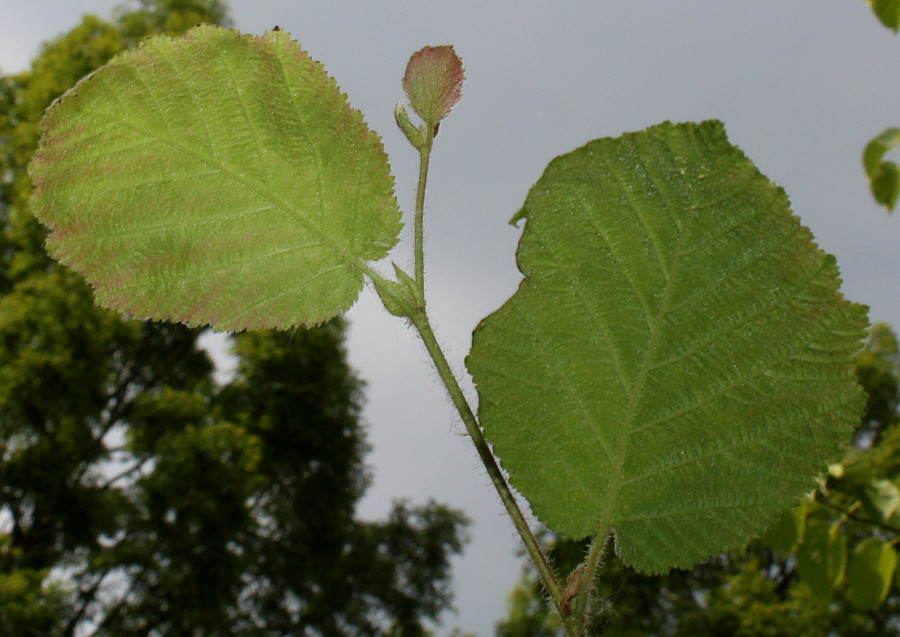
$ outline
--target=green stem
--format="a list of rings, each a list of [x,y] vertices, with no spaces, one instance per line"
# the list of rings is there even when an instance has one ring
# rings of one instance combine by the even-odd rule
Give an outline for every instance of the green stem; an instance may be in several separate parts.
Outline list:
[[[587,558],[584,563],[583,579],[574,604],[575,609],[574,618],[580,629],[580,634],[585,634],[591,617],[590,597],[602,560],[606,547],[612,536],[612,531],[601,531],[604,535],[596,534],[589,550]]]
[[[479,456],[540,575],[544,586],[556,605],[559,606],[561,595],[560,585],[546,557],[516,501],[483,435],[477,419],[457,381],[432,330],[426,314],[424,310],[410,317],[431,357],[451,400],[456,408],[477,451]]]
[[[419,149],[420,165],[414,217],[414,279],[422,304],[410,312],[408,318],[417,330],[453,403],[461,418],[484,466],[494,485],[539,574],[548,593],[559,609],[562,594],[560,585],[543,551],[531,530],[482,433],[479,423],[438,343],[428,319],[424,302],[424,206],[430,156],[434,138],[435,126],[426,121],[423,132],[426,140]]]
[[[424,209],[426,185],[431,152],[434,136],[433,131],[435,127],[425,124],[425,143],[419,148],[420,158],[419,175],[415,207],[414,222],[414,275],[419,291],[420,296],[424,298]]]

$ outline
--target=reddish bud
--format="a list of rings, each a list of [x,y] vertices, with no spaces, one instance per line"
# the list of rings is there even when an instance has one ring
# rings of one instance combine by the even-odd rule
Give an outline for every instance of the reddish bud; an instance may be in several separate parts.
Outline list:
[[[403,80],[403,87],[413,109],[425,122],[434,125],[447,116],[461,97],[461,88],[464,78],[464,71],[461,60],[456,54],[452,46],[441,46],[435,47],[427,46],[411,56]]]

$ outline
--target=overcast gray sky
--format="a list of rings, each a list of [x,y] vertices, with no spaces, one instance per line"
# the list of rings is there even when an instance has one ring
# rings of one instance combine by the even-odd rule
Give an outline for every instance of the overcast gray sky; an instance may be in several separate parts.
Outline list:
[[[750,2],[617,0],[486,2],[482,0],[365,2],[285,0],[231,0],[230,7],[237,29],[257,34],[278,24],[324,65],[382,138],[393,163],[401,206],[412,209],[416,158],[392,122],[393,104],[402,97],[400,81],[409,54],[427,44],[453,44],[464,60],[467,76],[463,100],[443,126],[434,153],[426,223],[428,295],[437,332],[457,370],[461,372],[474,326],[513,292],[520,278],[513,257],[520,231],[506,224],[550,159],[595,138],[644,128],[662,121],[723,119],[731,138],[768,176],[787,190],[795,212],[841,265],[846,296],[871,306],[871,319],[899,324],[900,222],[873,204],[859,163],[863,145],[886,126],[900,126],[900,40],[877,23],[863,0],[754,0]],[[475,521],[466,555],[455,564],[456,614],[443,624],[490,636],[519,570],[514,533],[423,352],[401,321],[386,314],[369,291],[350,312],[351,328],[348,345],[351,361],[368,384],[366,408],[374,482],[359,511],[363,517],[382,517],[395,497],[421,503],[431,497],[465,510]],[[0,0],[0,71],[22,71],[43,40],[72,28],[84,11],[107,17],[118,0]],[[410,253],[401,245],[391,257],[403,265]]]

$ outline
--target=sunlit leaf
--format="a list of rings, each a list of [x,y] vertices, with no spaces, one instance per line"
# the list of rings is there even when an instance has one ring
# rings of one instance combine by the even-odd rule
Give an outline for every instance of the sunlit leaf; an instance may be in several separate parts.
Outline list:
[[[838,526],[819,520],[809,522],[803,541],[797,552],[797,568],[802,581],[819,597],[828,598],[836,587],[843,581],[847,560],[846,538]]]
[[[527,220],[516,258],[525,277],[515,295],[477,327],[467,363],[477,385],[481,424],[515,487],[527,497],[538,517],[553,529],[576,539],[615,529],[617,550],[626,562],[648,572],[683,566],[741,544],[762,533],[794,499],[814,486],[813,476],[841,457],[841,447],[860,417],[865,397],[855,382],[853,362],[865,330],[865,309],[842,299],[834,259],[817,249],[809,233],[790,212],[786,197],[728,142],[720,123],[663,125],[615,139],[600,139],[552,161],[515,219]]]
[[[877,609],[887,596],[897,564],[897,554],[891,545],[877,538],[872,537],[860,542],[849,559],[846,575],[846,593],[849,600],[856,606],[863,609]]]
[[[32,209],[52,230],[47,247],[57,259],[86,275],[102,304],[139,316],[211,325],[220,329],[279,327],[320,323],[352,305],[361,289],[366,261],[384,257],[395,242],[401,225],[387,160],[381,144],[321,67],[281,30],[255,37],[204,25],[177,39],[150,38],[137,50],[121,54],[63,96],[45,115],[41,145],[30,168],[37,187]]]

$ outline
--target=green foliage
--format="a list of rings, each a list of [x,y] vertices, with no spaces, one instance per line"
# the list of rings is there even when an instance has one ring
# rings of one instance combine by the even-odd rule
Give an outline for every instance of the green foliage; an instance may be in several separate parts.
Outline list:
[[[770,552],[754,544],[746,553],[720,556],[697,565],[690,571],[675,570],[663,575],[642,575],[626,567],[613,555],[607,555],[607,563],[596,591],[601,612],[590,635],[618,637],[696,637],[700,635],[727,635],[787,637],[807,637],[811,635],[834,635],[888,637],[898,635],[895,622],[900,608],[900,596],[893,594],[876,610],[863,611],[850,604],[841,593],[827,601],[815,595],[797,579],[793,561],[776,558]],[[510,593],[510,612],[497,626],[496,637],[557,637],[562,634],[558,617],[544,605],[539,582],[532,575],[527,577]],[[557,545],[583,551],[584,544],[564,541]],[[561,569],[570,563],[558,562]]]
[[[517,219],[528,219],[516,258],[525,276],[517,294],[477,328],[467,363],[479,392],[480,419],[513,484],[529,499],[538,517],[556,531],[579,538],[616,529],[616,548],[626,563],[651,572],[690,565],[708,555],[743,544],[760,533],[791,497],[811,486],[814,473],[840,452],[839,441],[851,432],[863,400],[849,366],[865,325],[865,310],[840,298],[833,259],[820,252],[789,211],[786,199],[726,138],[720,123],[664,125],[614,140],[599,140],[553,161],[531,192]]]
[[[805,522],[808,506],[808,501],[804,499],[798,506],[783,512],[779,520],[761,537],[765,544],[780,554],[788,554],[794,551],[803,538],[805,527]]]
[[[30,166],[36,186],[33,210],[52,230],[47,249],[64,263],[87,274],[102,304],[139,316],[211,325],[222,330],[319,324],[351,306],[361,289],[364,261],[381,259],[394,244],[401,225],[386,157],[381,144],[325,72],[282,30],[259,37],[242,37],[234,31],[204,25],[178,40],[154,37],[81,81],[48,111],[44,121],[42,145]]]
[[[0,308],[0,515],[8,532],[0,536],[0,635],[12,637],[59,635],[187,634],[256,636],[261,634],[420,635],[424,619],[433,618],[449,605],[449,556],[462,550],[464,517],[440,505],[396,505],[385,522],[358,521],[352,513],[366,486],[363,433],[360,423],[361,385],[348,367],[342,345],[344,326],[339,320],[306,331],[242,334],[233,339],[238,371],[230,383],[216,385],[210,360],[196,342],[200,332],[181,325],[132,321],[98,306],[82,278],[57,265],[43,252],[44,228],[30,215],[31,182],[25,169],[37,145],[38,123],[45,108],[73,83],[145,35],[221,17],[222,5],[216,1],[146,0],[137,14],[124,13],[113,24],[88,16],[74,30],[44,47],[29,73],[0,78]]]
[[[519,581],[509,595],[507,603],[508,615],[503,621],[498,623],[496,629],[496,637],[555,637],[561,633],[561,622],[558,614],[548,612],[546,602],[540,594],[540,590],[524,571]]]
[[[829,598],[836,587],[844,578],[847,559],[847,541],[837,525],[815,520],[807,525],[803,540],[797,553],[798,573],[813,593],[823,598]]]
[[[859,616],[836,617],[829,607],[802,588],[790,588],[786,594],[779,590],[779,583],[768,577],[759,562],[751,558],[736,565],[736,571],[724,577],[722,586],[712,591],[707,598],[707,608],[689,613],[680,623],[675,636],[684,637],[699,635],[733,635],[737,637],[782,637],[835,634],[846,635],[880,635],[885,633],[869,631]]]
[[[894,209],[900,193],[900,169],[895,162],[886,160],[883,157],[900,145],[900,128],[887,128],[867,144],[863,156],[863,162],[873,196],[877,202],[890,210]]]
[[[217,24],[223,26],[230,26],[231,22],[227,15],[227,8],[221,0],[138,0],[136,9],[130,3],[119,8],[116,23],[129,48],[133,47],[149,34],[164,34],[172,36],[182,35],[191,28],[201,23]]]
[[[0,536],[0,635],[6,636],[39,634],[49,634],[72,615],[71,600],[71,591],[61,584],[47,577],[47,571],[24,568],[9,570],[6,566],[21,557],[21,550],[11,545],[10,536]]]
[[[877,442],[895,421],[898,405],[897,385],[900,380],[900,351],[896,337],[888,325],[881,323],[877,323],[871,327],[867,341],[858,356],[856,371],[860,383],[867,393],[867,402],[861,425],[857,428],[855,439],[857,447],[870,447],[864,441]]]
[[[366,485],[360,465],[363,449],[356,420],[358,390],[340,351],[341,326],[331,323],[316,330],[292,334],[264,332],[238,335],[235,350],[240,362],[237,377],[213,397],[213,414],[184,399],[166,433],[146,422],[133,430],[152,433],[133,442],[135,453],[155,458],[155,469],[134,484],[136,500],[129,537],[103,554],[104,567],[125,567],[130,573],[130,594],[139,600],[108,620],[105,634],[114,635],[153,628],[176,635],[197,626],[224,634],[252,635],[263,626],[277,634],[291,634],[306,626],[326,634],[389,634],[400,625],[407,635],[418,634],[422,617],[435,617],[448,603],[449,554],[461,550],[460,515],[434,503],[420,508],[398,503],[385,523],[362,523],[353,519],[353,506]],[[192,414],[202,418],[193,424],[178,423]],[[204,551],[195,550],[201,537]]]
[[[122,49],[123,41],[121,35],[114,26],[93,16],[85,16],[79,25],[63,36],[44,45],[41,54],[34,60],[31,72],[3,79],[9,91],[9,109],[3,119],[4,128],[0,130],[2,166],[8,178],[1,181],[4,233],[3,266],[0,270],[0,292],[7,291],[11,282],[39,268],[48,267],[51,262],[43,249],[45,230],[28,210],[32,184],[26,169],[38,145],[40,120],[47,105],[80,78],[108,60]]]
[[[891,545],[876,537],[870,537],[860,543],[851,555],[847,569],[847,585],[846,594],[851,603],[862,609],[877,609],[885,599],[890,588],[897,563],[897,554]]]
[[[896,32],[900,29],[900,0],[868,0],[870,6],[875,14],[884,26]]]
[[[237,329],[319,324],[351,306],[368,276],[390,313],[406,318],[418,331],[571,636],[592,630],[590,594],[608,533],[624,563],[657,573],[748,542],[812,484],[812,475],[837,458],[863,407],[851,366],[866,322],[865,309],[841,298],[835,260],[821,252],[788,208],[787,198],[727,141],[721,123],[665,124],[615,139],[601,139],[553,161],[514,219],[528,220],[517,255],[525,278],[517,294],[477,328],[467,362],[481,398],[478,422],[433,334],[425,309],[422,219],[429,158],[438,123],[459,99],[463,65],[450,47],[427,47],[412,57],[402,84],[424,126],[414,126],[401,103],[394,115],[421,159],[413,232],[414,276],[395,266],[396,281],[385,279],[366,263],[385,257],[401,227],[382,144],[320,67],[280,30],[257,37],[201,25],[179,39],[152,38],[79,82],[48,110],[30,173],[37,184],[33,210],[52,230],[48,245],[55,257],[86,275],[104,305],[136,315]],[[157,526],[124,555],[146,555],[159,546],[151,561],[125,563],[142,602],[104,622],[114,631],[186,632],[191,625],[255,625],[254,604],[267,610],[266,626],[340,634],[346,624],[374,633],[382,615],[393,617],[390,632],[422,634],[417,620],[447,603],[439,586],[461,520],[448,511],[398,512],[402,530],[336,537],[334,545],[308,529],[306,497],[329,499],[333,526],[349,520],[350,510],[334,503],[334,476],[325,482],[304,451],[341,443],[341,434],[299,445],[296,403],[304,404],[303,380],[288,366],[265,334],[240,336],[238,354],[251,364],[223,391],[173,386],[174,409],[148,398],[137,412],[152,424],[154,406],[173,410],[176,431],[158,423],[132,438],[130,452],[155,459],[155,470],[135,481],[128,512]],[[515,484],[549,526],[574,537],[597,537],[576,577],[561,583],[552,571],[496,463],[481,424]],[[277,537],[325,543],[315,555],[293,554],[268,542],[268,523],[279,525]],[[173,563],[214,578],[216,585],[168,598],[155,589],[182,590],[184,582]],[[818,519],[805,526],[810,565],[825,559],[814,529],[828,524],[840,544],[839,524]],[[828,539],[824,571],[836,587],[844,570]],[[163,507],[155,501],[182,481],[197,486]],[[209,553],[198,558],[189,551],[197,531],[213,538]],[[874,482],[869,505],[885,512],[890,492]],[[214,484],[231,485],[213,510],[188,505],[213,498]],[[249,568],[261,584],[247,590],[238,576]],[[359,496],[347,482],[337,490],[347,504]],[[428,521],[424,535],[409,530],[417,514]],[[178,614],[170,609],[186,598],[192,611]],[[211,416],[196,411],[200,400],[214,405]]]

